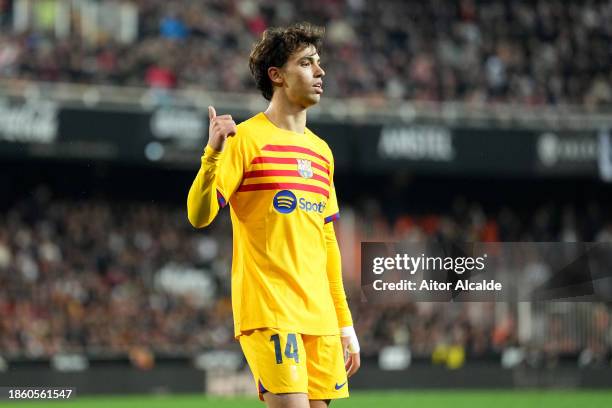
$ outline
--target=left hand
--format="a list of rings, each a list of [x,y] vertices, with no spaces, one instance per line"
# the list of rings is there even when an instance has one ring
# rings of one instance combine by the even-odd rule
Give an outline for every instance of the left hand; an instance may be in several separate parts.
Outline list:
[[[353,330],[353,334],[346,336],[341,336],[341,339],[345,361],[345,368],[347,373],[347,377],[350,377],[357,372],[360,367],[360,358],[359,345],[356,336]]]

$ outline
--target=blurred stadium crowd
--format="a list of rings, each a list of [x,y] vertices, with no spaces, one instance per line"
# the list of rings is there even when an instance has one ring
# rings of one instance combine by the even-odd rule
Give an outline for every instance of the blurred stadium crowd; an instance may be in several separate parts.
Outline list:
[[[70,10],[69,29],[58,39],[54,33],[58,17],[52,1],[33,2],[31,21],[15,32],[10,27],[15,1],[5,0],[0,13],[3,28],[0,37],[0,77],[56,81],[170,88],[191,88],[232,92],[253,91],[246,58],[254,41],[268,27],[303,20],[325,25],[327,32],[322,57],[324,67],[332,74],[325,78],[326,95],[337,97],[367,97],[373,100],[460,101],[475,103],[504,102],[531,105],[581,104],[589,109],[612,105],[612,53],[609,45],[612,41],[612,0],[568,1],[437,0],[424,2],[416,1],[315,0],[304,2],[261,0],[217,0],[168,2],[160,0],[141,0],[100,2],[99,21],[86,14],[86,1]],[[134,33],[117,38],[122,24],[131,25],[139,27]]]
[[[40,187],[32,197],[18,202],[0,215],[0,352],[6,357],[48,357],[60,352],[84,352],[96,356],[116,356],[128,353],[135,347],[143,347],[158,355],[190,355],[202,350],[234,347],[230,298],[231,224],[225,210],[208,230],[195,230],[186,222],[185,208],[157,203],[98,200],[69,201],[51,197],[50,191]],[[590,353],[591,361],[600,361],[612,351],[612,326],[608,309],[602,304],[593,304],[581,316],[570,316],[583,321],[564,326],[563,318],[549,313],[542,316],[540,337],[527,344],[519,342],[515,309],[509,308],[500,315],[490,303],[405,303],[384,306],[366,303],[354,295],[349,298],[365,356],[374,356],[386,346],[399,346],[410,350],[414,358],[434,358],[449,347],[460,348],[463,358],[491,358],[514,346],[533,352],[534,361],[570,354]],[[484,241],[527,239],[565,241],[580,237],[586,240],[612,240],[612,227],[602,222],[602,209],[594,207],[580,225],[567,211],[546,211],[546,218],[536,211],[532,217],[524,218],[509,210],[486,216],[479,204],[458,200],[453,209],[444,214],[402,215],[389,220],[370,205],[343,206],[343,216],[336,226],[341,235],[346,219],[354,219],[358,229],[350,235],[339,236],[340,244],[358,247],[360,240],[452,238],[456,234]],[[345,251],[345,283],[349,293],[355,293],[359,280]],[[588,326],[588,338],[576,338],[576,324]]]

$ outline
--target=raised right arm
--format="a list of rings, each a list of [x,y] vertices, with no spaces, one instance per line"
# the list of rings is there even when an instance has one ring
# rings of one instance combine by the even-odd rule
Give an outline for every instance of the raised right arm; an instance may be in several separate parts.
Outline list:
[[[201,166],[190,188],[187,201],[187,206],[188,218],[192,226],[196,228],[201,228],[209,225],[215,218],[219,210],[225,203],[222,198],[218,196],[216,185],[216,180],[219,168],[218,164],[220,160],[222,152],[215,151],[210,146],[206,146],[203,156],[201,158]]]
[[[237,131],[236,125],[230,115],[217,116],[214,108],[209,105],[209,140],[201,160],[201,165],[188,193],[187,205],[188,219],[192,226],[199,228],[209,225],[214,219],[220,208],[224,206],[227,198],[223,196],[220,180],[222,169],[220,164],[227,138],[235,135]]]

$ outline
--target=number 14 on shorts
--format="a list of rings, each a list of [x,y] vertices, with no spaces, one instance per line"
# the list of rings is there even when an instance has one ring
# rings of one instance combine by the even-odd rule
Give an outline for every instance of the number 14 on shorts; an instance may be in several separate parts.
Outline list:
[[[299,359],[297,339],[295,333],[288,333],[284,353],[286,357],[290,359],[294,359],[295,363],[299,363]],[[270,341],[274,343],[276,360],[276,364],[282,364],[283,358],[281,351],[281,337],[277,334],[275,334],[270,337]]]

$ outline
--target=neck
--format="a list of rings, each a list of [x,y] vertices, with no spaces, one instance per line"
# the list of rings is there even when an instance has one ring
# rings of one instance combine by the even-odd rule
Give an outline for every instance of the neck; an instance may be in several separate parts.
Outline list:
[[[265,112],[264,112],[268,119],[276,126],[282,129],[302,134],[305,132],[307,113],[304,107],[295,105],[286,100],[284,104],[277,95],[281,93],[276,91],[271,101]]]

